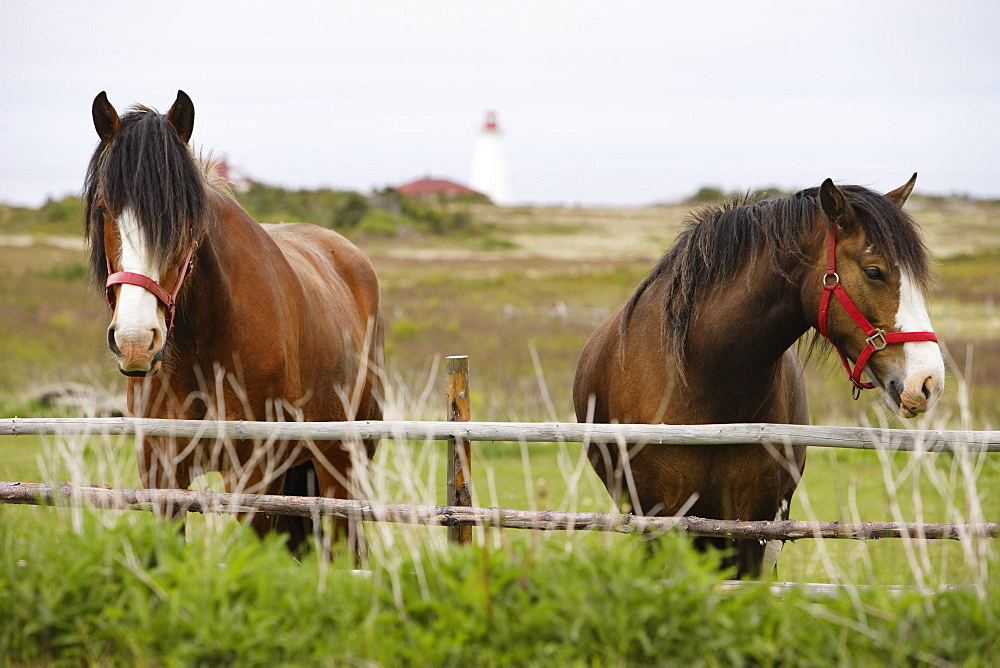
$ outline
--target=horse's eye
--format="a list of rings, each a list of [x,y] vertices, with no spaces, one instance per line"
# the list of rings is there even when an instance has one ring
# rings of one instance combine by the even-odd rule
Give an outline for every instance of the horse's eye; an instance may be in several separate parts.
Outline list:
[[[864,272],[867,278],[874,280],[884,280],[884,277],[880,269],[876,267],[869,267],[864,269]]]

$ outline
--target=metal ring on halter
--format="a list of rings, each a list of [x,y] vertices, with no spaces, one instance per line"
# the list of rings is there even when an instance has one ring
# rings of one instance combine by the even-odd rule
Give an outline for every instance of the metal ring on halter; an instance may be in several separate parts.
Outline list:
[[[866,342],[870,345],[877,351],[884,349],[888,344],[885,331],[881,329],[876,329],[875,333],[867,338]],[[881,345],[876,345],[875,340],[881,337]]]
[[[837,272],[835,272],[824,274],[823,282],[824,286],[829,287],[835,286],[840,283],[839,275]],[[833,283],[828,283],[827,279],[831,277],[835,278]]]

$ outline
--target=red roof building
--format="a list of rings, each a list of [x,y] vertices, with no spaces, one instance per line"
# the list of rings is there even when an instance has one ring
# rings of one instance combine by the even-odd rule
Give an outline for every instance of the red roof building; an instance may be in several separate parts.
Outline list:
[[[395,187],[401,195],[427,198],[451,198],[465,196],[486,197],[482,193],[450,180],[427,177]]]

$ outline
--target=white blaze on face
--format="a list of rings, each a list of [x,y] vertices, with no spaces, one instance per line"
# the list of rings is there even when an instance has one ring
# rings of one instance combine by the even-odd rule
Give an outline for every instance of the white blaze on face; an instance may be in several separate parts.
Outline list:
[[[911,399],[911,404],[925,409],[935,402],[943,390],[944,384],[944,364],[939,345],[931,340],[923,342],[907,342],[903,344],[906,363],[903,393],[905,405]],[[895,325],[900,332],[929,332],[933,329],[922,292],[918,284],[909,273],[901,270],[899,302]],[[930,395],[924,398],[924,387]]]
[[[123,352],[129,347],[141,347],[148,350],[153,340],[154,332],[163,328],[158,310],[158,300],[151,292],[139,286],[124,284],[119,286],[116,308],[112,324],[114,328],[116,342]],[[144,275],[158,282],[160,277],[158,269],[153,265],[145,237],[141,232],[138,218],[131,209],[126,209],[116,221],[121,244],[120,270]]]

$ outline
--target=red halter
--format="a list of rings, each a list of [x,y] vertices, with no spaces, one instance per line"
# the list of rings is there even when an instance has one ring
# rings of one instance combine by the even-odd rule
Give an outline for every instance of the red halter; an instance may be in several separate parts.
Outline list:
[[[820,301],[817,327],[820,333],[832,343],[836,349],[853,385],[852,396],[858,400],[862,389],[871,389],[875,386],[871,383],[861,381],[861,374],[873,354],[891,344],[910,342],[927,341],[938,342],[935,332],[888,332],[873,326],[853,303],[842,286],[836,270],[836,225],[831,225],[828,233],[826,273],[823,278],[824,288]],[[863,331],[866,337],[866,345],[852,369],[847,357],[841,348],[830,338],[827,327],[827,319],[830,303],[831,295],[835,295],[848,314]]]
[[[193,264],[193,255],[198,246],[198,242],[192,242],[181,267],[172,293],[167,293],[156,281],[144,275],[125,271],[112,273],[110,259],[106,258],[108,273],[106,284],[106,295],[109,306],[114,313],[116,301],[113,286],[120,284],[128,284],[141,287],[152,293],[165,307],[165,322],[168,332],[173,323],[176,307],[176,300],[185,279],[188,275]]]

